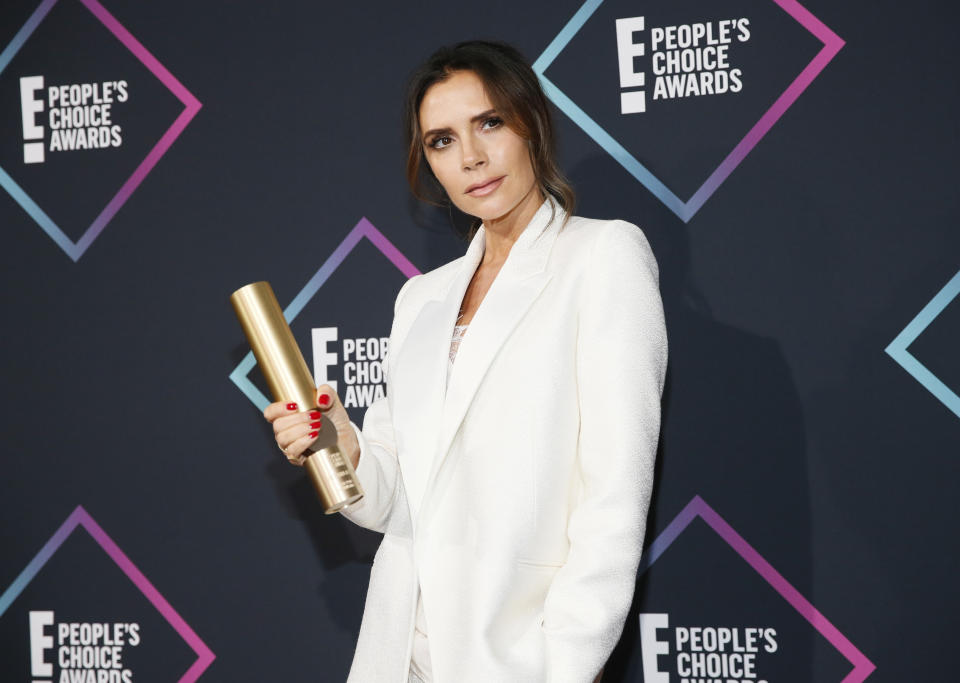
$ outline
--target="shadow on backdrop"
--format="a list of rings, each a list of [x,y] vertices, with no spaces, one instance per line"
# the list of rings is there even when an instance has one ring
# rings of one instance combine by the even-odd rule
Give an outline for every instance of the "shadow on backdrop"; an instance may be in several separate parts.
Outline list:
[[[618,207],[633,206],[624,216],[638,215],[638,204],[645,219],[631,219],[641,225],[657,256],[668,334],[669,360],[662,407],[661,436],[645,544],[646,548],[695,495],[700,496],[774,566],[802,594],[811,599],[810,508],[804,417],[798,393],[779,343],[714,320],[707,302],[690,277],[690,234],[697,229],[683,224],[638,183],[635,196],[626,197],[616,183],[601,181],[609,171],[609,160],[597,155],[578,165],[570,176],[586,202],[609,213]],[[604,683],[643,681],[639,621],[639,613],[667,609],[701,615],[701,620],[670,625],[702,625],[704,605],[685,604],[679,581],[709,582],[708,590],[720,596],[727,591],[725,575],[710,573],[710,558],[704,558],[698,572],[679,571],[669,550],[638,579],[635,597],[620,641],[604,670]],[[790,673],[782,681],[810,682],[814,631],[803,627],[790,640]],[[716,610],[717,621],[728,622],[739,612],[756,612],[755,605],[743,610]],[[720,623],[716,626],[753,626],[757,624]],[[758,593],[757,602],[765,602],[770,596]],[[744,562],[741,573],[754,573]],[[670,594],[656,596],[661,588]]]

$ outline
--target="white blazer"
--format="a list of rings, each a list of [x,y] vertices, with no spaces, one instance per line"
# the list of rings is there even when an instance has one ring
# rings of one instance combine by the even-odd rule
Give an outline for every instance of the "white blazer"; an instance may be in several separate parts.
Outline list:
[[[516,242],[465,333],[446,389],[449,345],[464,292],[484,252],[484,229],[479,228],[464,257],[406,282],[397,298],[387,366],[387,396],[368,408],[360,438],[361,454],[357,472],[366,497],[342,514],[362,526],[385,533],[372,568],[361,629],[349,680],[356,683],[407,682],[419,585],[421,590],[436,683],[592,682],[618,641],[633,594],[651,489],[667,348],[656,261],[640,229],[626,222],[567,217],[552,201],[545,201]]]

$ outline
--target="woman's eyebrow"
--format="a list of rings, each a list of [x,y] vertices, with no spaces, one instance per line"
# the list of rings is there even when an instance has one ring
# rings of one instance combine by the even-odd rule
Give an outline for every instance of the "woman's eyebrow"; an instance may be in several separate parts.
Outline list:
[[[445,127],[443,128],[438,128],[429,130],[424,133],[423,136],[424,141],[429,138],[435,136],[448,134],[454,131],[449,127]],[[475,123],[496,114],[496,110],[492,108],[473,116],[470,120],[470,123]]]

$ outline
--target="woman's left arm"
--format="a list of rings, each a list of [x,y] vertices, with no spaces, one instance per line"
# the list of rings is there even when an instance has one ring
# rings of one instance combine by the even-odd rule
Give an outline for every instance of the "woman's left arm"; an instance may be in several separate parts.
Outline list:
[[[660,425],[660,404],[667,361],[667,344],[656,261],[642,232],[631,224],[618,221],[599,226],[581,292],[578,329],[577,374],[580,421],[578,464],[582,493],[570,515],[567,528],[571,547],[565,564],[555,575],[544,605],[544,629],[548,645],[549,682],[590,683],[602,668],[620,636],[633,594],[646,525]]]

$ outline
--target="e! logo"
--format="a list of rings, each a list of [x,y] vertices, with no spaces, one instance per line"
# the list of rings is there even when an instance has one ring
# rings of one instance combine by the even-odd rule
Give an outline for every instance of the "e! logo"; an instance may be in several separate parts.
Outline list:
[[[329,379],[328,368],[336,365],[338,361],[337,354],[328,350],[328,343],[338,341],[338,327],[326,327],[324,328],[312,328],[312,338],[314,378],[317,385],[328,384],[338,392],[337,381]]]
[[[44,89],[44,81],[43,76],[20,77],[22,121],[24,141],[24,164],[44,162],[44,145],[42,141],[44,134],[44,127],[36,124],[36,114],[44,110],[44,101],[35,97],[36,91]],[[32,140],[42,140],[37,142],[29,142]]]
[[[657,660],[660,655],[669,655],[669,641],[657,639],[657,630],[669,628],[669,614],[657,613],[640,613],[639,618],[643,674],[645,683],[669,683],[669,674],[659,669]]]
[[[49,678],[42,679],[36,677],[50,677],[54,674],[52,664],[45,660],[45,651],[53,649],[54,642],[53,637],[45,634],[45,627],[54,625],[54,611],[31,611],[29,615],[31,656],[31,671],[35,683],[51,683]]]
[[[632,40],[634,33],[644,31],[645,26],[644,17],[639,17],[616,19],[617,46],[620,84],[621,88],[643,88],[645,84],[645,72],[635,70],[635,58],[645,56],[645,46],[642,42],[636,43]],[[645,112],[645,90],[640,90],[621,92],[621,114],[641,113]]]

